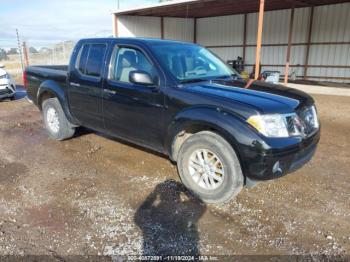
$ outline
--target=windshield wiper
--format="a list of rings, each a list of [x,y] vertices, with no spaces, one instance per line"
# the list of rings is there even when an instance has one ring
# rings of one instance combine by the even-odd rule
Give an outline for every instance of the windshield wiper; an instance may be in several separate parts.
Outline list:
[[[212,81],[219,80],[223,79],[232,78],[232,80],[237,80],[239,77],[239,75],[235,74],[230,74],[232,75],[227,75],[219,76],[215,78],[211,79],[205,78],[201,78],[185,79],[180,81],[182,85],[183,84],[190,83],[194,83],[208,81]]]
[[[200,78],[195,78],[193,79],[186,79],[179,81],[182,83],[180,84],[193,83],[202,82],[206,81],[210,81],[210,79]]]
[[[239,77],[239,75],[235,74],[230,74],[232,75],[228,75],[220,76],[212,80],[219,80],[223,79],[232,78],[234,80],[238,79]]]

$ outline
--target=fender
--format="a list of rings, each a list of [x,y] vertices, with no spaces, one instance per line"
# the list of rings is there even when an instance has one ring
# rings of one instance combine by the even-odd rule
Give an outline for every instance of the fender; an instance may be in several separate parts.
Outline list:
[[[64,89],[56,82],[52,80],[45,80],[39,87],[37,96],[38,106],[41,111],[42,109],[41,107],[42,99],[45,93],[49,93],[51,95],[58,98],[58,99],[67,118],[71,123],[75,125],[79,125],[78,121],[71,115],[67,101]]]
[[[240,159],[240,155],[244,155],[248,152],[252,152],[249,148],[254,147],[256,152],[268,150],[269,147],[245,121],[245,120],[231,112],[227,112],[215,107],[212,108],[199,106],[186,109],[177,114],[167,129],[165,148],[172,159],[173,157],[173,145],[174,139],[181,131],[193,126],[199,125],[211,129],[215,130],[223,136],[233,146]]]

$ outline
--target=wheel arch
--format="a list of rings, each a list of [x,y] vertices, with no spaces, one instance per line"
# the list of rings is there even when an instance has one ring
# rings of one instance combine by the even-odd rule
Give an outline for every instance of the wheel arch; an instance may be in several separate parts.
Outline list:
[[[59,84],[54,81],[50,80],[47,80],[42,83],[39,88],[38,91],[37,99],[38,103],[38,107],[41,112],[42,109],[42,105],[45,100],[51,98],[56,98],[58,99],[67,118],[72,124],[77,125],[79,124],[71,114],[68,105],[64,90],[63,89]]]
[[[239,146],[240,148],[240,143],[235,134],[239,132],[235,129],[239,129],[242,123],[237,117],[214,108],[192,108],[192,109],[184,111],[177,115],[168,128],[168,132],[166,138],[166,146],[165,148],[171,160],[176,162],[180,148],[187,138],[196,133],[203,131],[212,131],[223,137],[234,149],[240,161],[241,161],[240,153]]]

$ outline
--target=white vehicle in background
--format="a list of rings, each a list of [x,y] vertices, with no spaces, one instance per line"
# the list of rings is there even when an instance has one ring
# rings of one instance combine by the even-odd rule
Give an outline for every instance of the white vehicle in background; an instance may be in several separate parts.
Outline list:
[[[5,98],[9,98],[12,100],[14,99],[16,91],[16,86],[15,82],[12,78],[9,73],[6,72],[3,65],[0,64],[0,100],[4,99]]]

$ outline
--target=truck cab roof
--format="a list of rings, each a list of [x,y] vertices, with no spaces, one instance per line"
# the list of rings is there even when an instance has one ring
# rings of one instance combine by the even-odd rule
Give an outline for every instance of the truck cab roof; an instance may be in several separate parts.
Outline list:
[[[79,42],[112,42],[117,40],[121,42],[127,42],[131,44],[151,44],[149,45],[162,43],[165,44],[174,44],[191,45],[195,45],[194,43],[177,41],[178,40],[171,40],[154,38],[136,37],[117,37],[119,38],[114,37],[110,37],[108,38],[85,38],[80,40]]]

